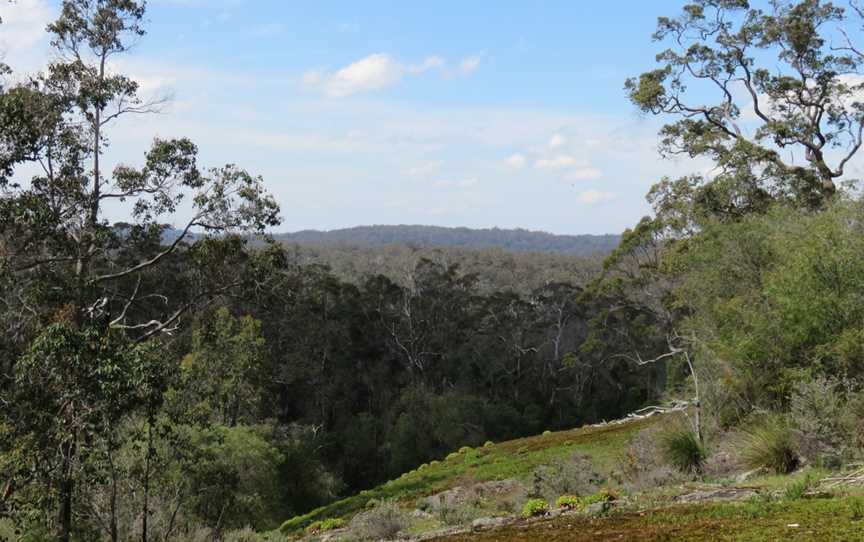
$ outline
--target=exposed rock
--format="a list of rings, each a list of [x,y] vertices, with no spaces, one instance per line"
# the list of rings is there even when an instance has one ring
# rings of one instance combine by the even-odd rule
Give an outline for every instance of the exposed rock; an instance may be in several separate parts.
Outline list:
[[[510,524],[513,520],[509,517],[489,517],[485,518],[479,518],[474,520],[471,525],[473,530],[486,530],[501,527]]]
[[[756,491],[746,488],[718,488],[718,489],[699,491],[680,496],[676,499],[678,502],[687,503],[707,501],[736,501],[749,499],[758,495]]]

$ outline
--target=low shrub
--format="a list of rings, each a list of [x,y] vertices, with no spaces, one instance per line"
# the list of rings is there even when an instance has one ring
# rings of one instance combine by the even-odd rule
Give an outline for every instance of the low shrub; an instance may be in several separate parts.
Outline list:
[[[398,534],[410,525],[408,514],[393,502],[386,501],[380,503],[372,509],[356,515],[351,521],[348,527],[350,537],[359,540],[394,540]]]
[[[787,474],[794,471],[799,466],[798,452],[793,432],[788,423],[780,417],[773,416],[744,431],[741,440],[740,456],[745,465],[752,469],[763,468],[778,474]]]
[[[593,494],[582,498],[580,500],[581,505],[585,507],[600,502],[610,502],[615,501],[619,498],[618,494],[606,488],[604,488]]]
[[[814,480],[811,474],[807,474],[806,476],[794,480],[786,486],[783,493],[783,497],[788,500],[798,500],[803,498],[809,489],[813,486]]]
[[[490,441],[486,441],[483,446],[485,448],[490,448],[494,446],[494,442]]]
[[[548,430],[544,430],[546,431],[543,431],[542,436],[547,436],[552,434],[552,431]]]
[[[667,463],[661,451],[659,440],[659,436],[662,432],[662,428],[653,426],[642,430],[638,432],[618,457],[618,470],[620,474],[620,482],[628,491],[636,493],[672,483],[683,481],[684,475]]]
[[[571,495],[561,495],[556,501],[556,508],[563,508],[569,510],[577,510],[581,508],[582,504],[579,497]]]
[[[317,534],[341,528],[345,526],[346,524],[345,520],[341,518],[330,518],[328,519],[316,521],[309,525],[306,529],[307,534]]]
[[[459,457],[460,456],[459,452],[452,452],[446,456],[446,460],[453,460]]]
[[[587,495],[595,492],[606,483],[605,478],[595,471],[592,461],[588,456],[576,453],[566,459],[538,467],[532,474],[532,480],[530,496],[553,501],[560,495]]]
[[[527,518],[545,515],[549,510],[549,506],[547,500],[535,498],[533,499],[529,499],[524,505],[522,511],[523,517]]]
[[[680,472],[687,473],[700,472],[706,456],[705,450],[695,433],[688,427],[682,424],[668,429],[659,434],[659,442],[661,451],[665,460]]]
[[[464,446],[460,448],[459,447],[458,453],[460,454],[464,454],[472,451],[472,448],[468,446]]]

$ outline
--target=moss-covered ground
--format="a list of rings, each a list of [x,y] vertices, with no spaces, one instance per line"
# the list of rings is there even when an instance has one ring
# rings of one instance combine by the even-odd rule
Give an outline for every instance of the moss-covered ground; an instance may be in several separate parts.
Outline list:
[[[746,541],[750,542],[771,541],[864,541],[864,496],[845,496],[835,498],[788,500],[774,500],[759,498],[741,503],[711,503],[673,506],[648,512],[624,511],[601,517],[563,516],[553,520],[535,523],[521,523],[499,530],[459,535],[438,539],[442,542],[463,542],[574,541],[621,540],[642,542],[655,541]]]

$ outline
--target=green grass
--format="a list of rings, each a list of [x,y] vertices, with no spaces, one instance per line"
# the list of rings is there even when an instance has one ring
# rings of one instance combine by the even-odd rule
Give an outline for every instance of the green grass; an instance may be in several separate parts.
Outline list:
[[[627,445],[639,430],[660,420],[656,417],[603,427],[592,427],[556,432],[499,443],[493,446],[466,450],[449,455],[448,459],[413,472],[357,495],[343,499],[288,520],[282,526],[282,533],[293,533],[301,531],[314,521],[335,518],[349,519],[358,512],[362,511],[370,499],[392,500],[412,507],[417,499],[474,481],[479,482],[510,479],[527,480],[535,468],[577,452],[588,455],[598,470],[608,472],[614,468],[618,452]]]

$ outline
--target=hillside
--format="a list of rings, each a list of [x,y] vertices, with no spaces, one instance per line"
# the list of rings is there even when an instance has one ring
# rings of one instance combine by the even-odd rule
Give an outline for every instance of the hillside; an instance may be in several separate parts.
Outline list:
[[[302,244],[343,244],[363,246],[378,246],[396,244],[407,244],[425,247],[501,248],[512,251],[549,252],[580,256],[609,253],[618,243],[621,235],[557,235],[544,232],[521,229],[487,229],[453,228],[417,225],[372,225],[325,231],[308,230],[273,235],[276,239],[284,242]]]
[[[433,540],[450,542],[636,540],[640,541],[701,540],[757,541],[782,540],[861,540],[864,535],[864,497],[859,486],[835,483],[837,479],[859,481],[861,472],[820,480],[827,472],[809,467],[789,475],[725,473],[698,477],[652,472],[653,480],[636,484],[626,465],[652,458],[639,456],[648,434],[654,437],[678,423],[678,412],[538,435],[451,453],[446,459],[425,464],[391,482],[285,521],[280,533],[294,539],[329,541],[371,539],[358,518],[369,517],[376,532],[400,513],[404,519],[398,534],[393,531],[384,539]],[[552,487],[577,494],[576,486],[588,483],[601,488],[594,495],[583,494],[575,508],[558,508],[546,493]],[[551,504],[546,513],[525,518],[522,506],[526,498],[539,493]]]

